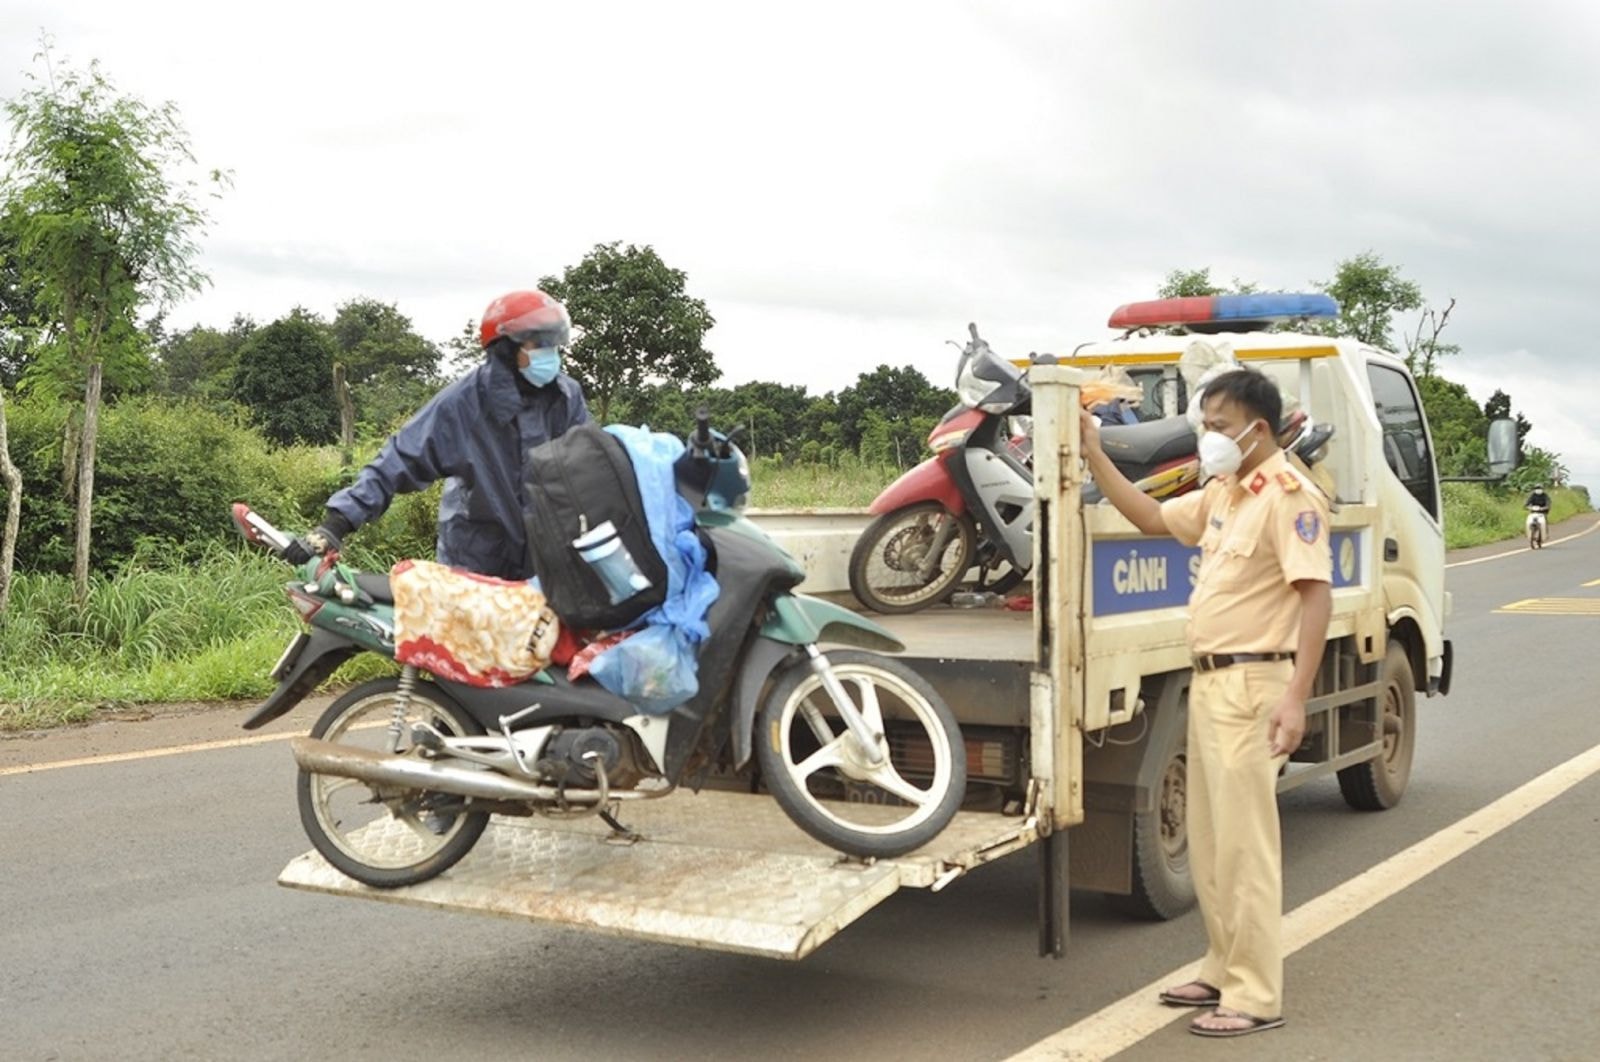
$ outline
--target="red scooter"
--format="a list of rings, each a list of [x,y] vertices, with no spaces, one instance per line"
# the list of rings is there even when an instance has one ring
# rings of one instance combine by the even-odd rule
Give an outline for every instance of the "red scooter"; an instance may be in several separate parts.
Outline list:
[[[1005,594],[1022,582],[1031,566],[1034,503],[1030,439],[1012,429],[1012,418],[1026,418],[1031,409],[1031,391],[1025,377],[1012,363],[996,355],[973,326],[957,369],[957,390],[961,400],[931,432],[927,443],[934,454],[893,481],[868,508],[875,517],[853,549],[849,570],[851,590],[864,606],[882,613],[911,613],[948,598],[975,567],[974,590]],[[1152,497],[1166,498],[1194,489],[1200,473],[1194,430],[1184,418],[1175,416],[1133,425],[1104,425],[1100,431],[1105,449],[1126,476]],[[1089,485],[1085,503],[1099,501],[1099,492]]]
[[[1026,380],[1013,364],[995,355],[973,325],[969,325],[970,340],[962,351],[956,382],[960,403],[944,415],[927,440],[933,455],[895,480],[869,506],[875,517],[852,551],[849,572],[851,589],[864,606],[883,613],[913,612],[949,597],[971,568],[977,567],[976,589],[1004,593],[1021,582],[1031,561],[1033,495],[1030,448],[1026,435],[1010,431],[1009,418],[1027,416],[1032,396]]]

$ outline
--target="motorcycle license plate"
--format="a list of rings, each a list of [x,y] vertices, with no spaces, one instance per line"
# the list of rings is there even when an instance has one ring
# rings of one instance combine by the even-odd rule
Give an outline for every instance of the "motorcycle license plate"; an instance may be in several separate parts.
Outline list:
[[[309,639],[309,635],[302,631],[292,640],[269,673],[269,677],[275,681],[281,681],[282,678],[294,664]]]

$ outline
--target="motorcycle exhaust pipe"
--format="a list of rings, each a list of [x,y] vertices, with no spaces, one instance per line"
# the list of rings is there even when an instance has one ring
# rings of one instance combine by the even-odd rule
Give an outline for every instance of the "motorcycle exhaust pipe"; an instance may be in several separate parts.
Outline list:
[[[440,792],[488,800],[529,802],[541,804],[568,803],[599,803],[607,795],[595,789],[568,789],[564,791],[490,770],[463,767],[444,762],[425,760],[413,756],[391,754],[305,737],[295,737],[290,740],[290,750],[299,766],[309,772],[351,778],[373,784]]]

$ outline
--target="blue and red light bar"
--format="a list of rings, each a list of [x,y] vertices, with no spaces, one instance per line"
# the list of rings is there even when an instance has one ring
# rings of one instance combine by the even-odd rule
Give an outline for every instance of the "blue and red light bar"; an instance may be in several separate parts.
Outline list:
[[[1339,304],[1329,295],[1318,293],[1265,293],[1257,294],[1178,297],[1125,304],[1115,310],[1108,321],[1109,327],[1125,329],[1195,325],[1221,326],[1230,322],[1255,323],[1313,317],[1332,318],[1339,314]]]

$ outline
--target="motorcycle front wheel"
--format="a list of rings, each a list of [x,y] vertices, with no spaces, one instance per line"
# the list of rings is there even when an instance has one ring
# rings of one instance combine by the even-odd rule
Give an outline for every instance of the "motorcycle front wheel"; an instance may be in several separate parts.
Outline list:
[[[297,783],[299,808],[303,827],[316,850],[344,875],[375,888],[394,888],[429,880],[456,864],[474,846],[488,824],[489,813],[466,811],[460,796],[374,785],[351,778],[300,771]],[[441,693],[423,681],[416,684],[396,728],[397,678],[370,681],[341,695],[320,717],[310,732],[310,737],[395,755],[411,748],[410,731],[413,722],[428,722],[446,736],[482,736],[484,728]]]
[[[876,738],[877,765],[845,724],[820,677],[807,662],[794,665],[780,677],[762,707],[756,746],[764,782],[784,811],[805,833],[839,851],[867,858],[887,858],[907,853],[929,842],[947,826],[963,801],[966,782],[966,752],[960,729],[950,708],[925,680],[900,661],[863,651],[828,651],[832,671]]]
[[[877,517],[867,528],[852,551],[848,577],[853,594],[868,608],[888,615],[914,612],[944,599],[953,592],[972,564],[975,550],[976,531],[969,516],[953,514],[937,501],[912,504]]]

